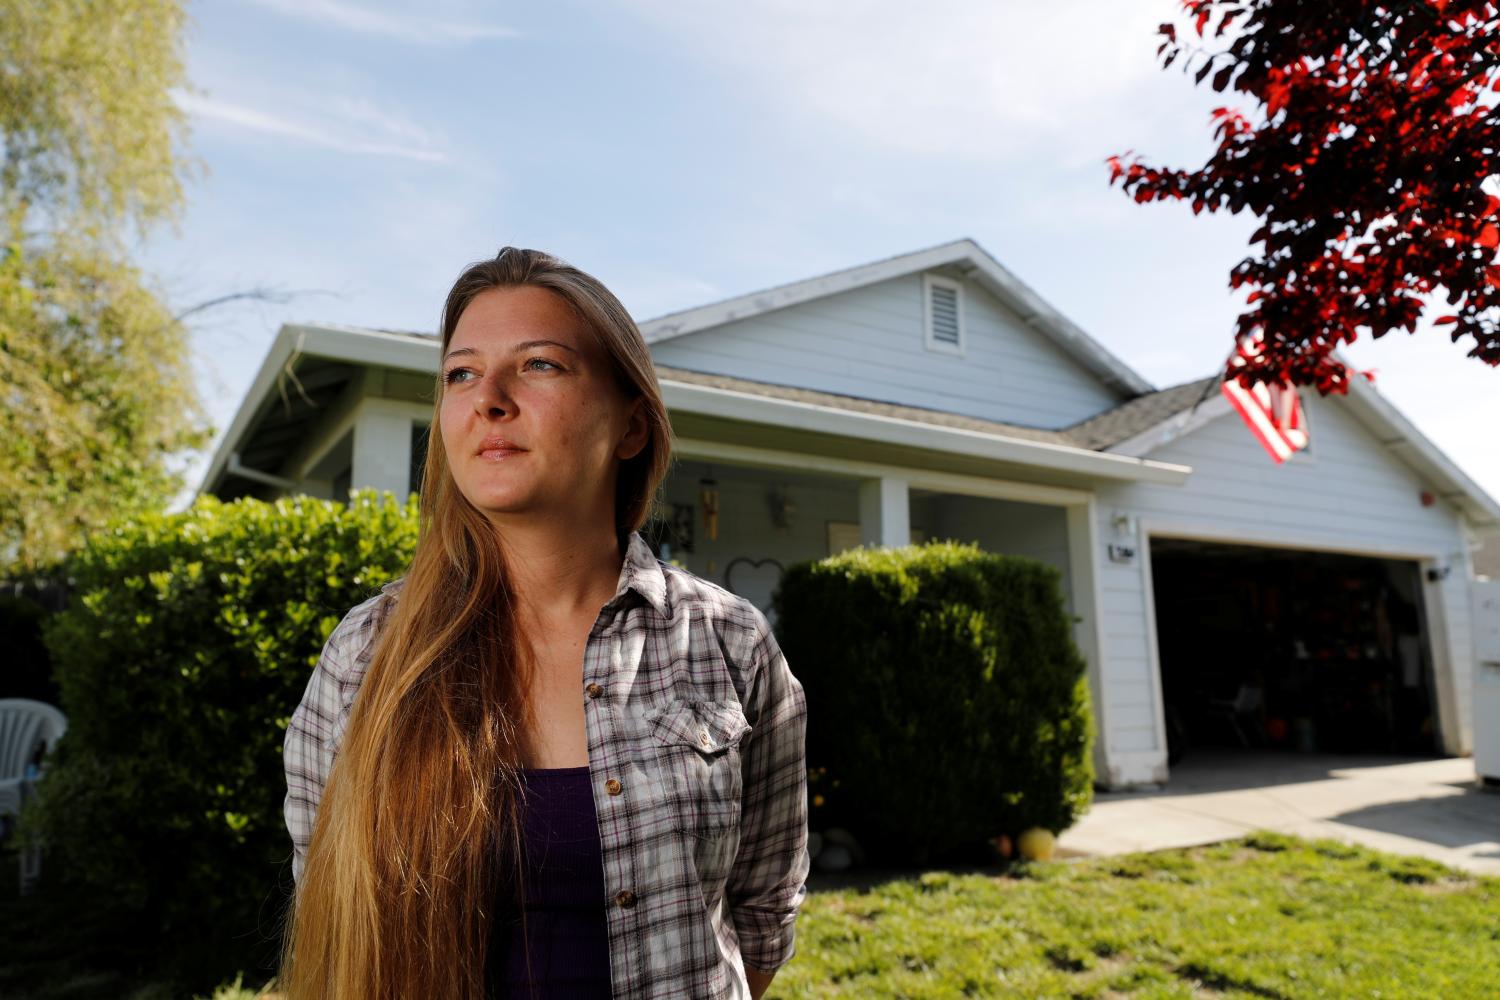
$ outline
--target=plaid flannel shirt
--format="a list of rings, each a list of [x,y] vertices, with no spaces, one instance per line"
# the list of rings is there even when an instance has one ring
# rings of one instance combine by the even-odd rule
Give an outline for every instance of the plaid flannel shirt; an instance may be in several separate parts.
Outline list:
[[[606,911],[613,996],[619,1000],[737,998],[750,996],[742,965],[769,973],[795,955],[794,928],[810,866],[805,748],[806,709],[802,686],[791,672],[764,614],[748,600],[656,557],[638,531],[631,532],[615,595],[603,606],[585,647],[581,690],[605,881],[600,904]],[[348,612],[331,634],[287,728],[284,749],[286,779],[285,818],[293,844],[293,876],[300,879],[316,810],[379,630],[404,581],[400,578]]]

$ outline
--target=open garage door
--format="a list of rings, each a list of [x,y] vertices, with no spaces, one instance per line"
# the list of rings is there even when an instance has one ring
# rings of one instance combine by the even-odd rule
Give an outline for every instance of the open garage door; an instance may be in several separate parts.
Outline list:
[[[1152,536],[1150,553],[1162,687],[1171,764],[1198,746],[1276,748],[1291,751],[1440,754],[1433,677],[1418,565],[1413,561]]]

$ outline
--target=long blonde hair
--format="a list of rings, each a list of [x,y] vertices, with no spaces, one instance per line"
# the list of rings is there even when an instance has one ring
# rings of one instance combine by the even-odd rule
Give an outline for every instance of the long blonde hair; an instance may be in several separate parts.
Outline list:
[[[290,1000],[324,997],[355,1000],[424,996],[479,1000],[485,996],[485,959],[497,910],[515,906],[524,893],[517,805],[520,752],[518,727],[531,668],[512,611],[508,576],[491,522],[459,491],[447,463],[438,419],[444,388],[440,371],[419,502],[419,538],[412,561],[380,631],[320,803],[302,875],[287,911],[277,987]],[[547,253],[506,246],[492,259],[468,265],[449,292],[442,314],[440,357],[445,354],[463,310],[481,291],[528,284],[553,290],[568,302],[613,360],[616,378],[630,400],[642,395],[651,438],[639,454],[620,463],[614,513],[621,549],[648,518],[671,459],[671,430],[648,347],[627,310],[598,280]]]

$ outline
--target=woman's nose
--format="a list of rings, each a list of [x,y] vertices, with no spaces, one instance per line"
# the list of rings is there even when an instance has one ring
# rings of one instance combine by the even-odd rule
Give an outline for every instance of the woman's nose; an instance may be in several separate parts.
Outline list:
[[[476,410],[486,416],[506,413],[514,408],[514,403],[505,380],[499,374],[486,374],[481,380],[472,396]]]

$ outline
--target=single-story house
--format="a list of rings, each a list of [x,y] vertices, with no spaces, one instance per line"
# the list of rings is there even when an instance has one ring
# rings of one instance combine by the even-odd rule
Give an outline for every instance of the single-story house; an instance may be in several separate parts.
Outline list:
[[[1169,757],[1201,743],[1463,756],[1474,749],[1479,629],[1496,627],[1477,599],[1472,557],[1483,537],[1500,533],[1500,506],[1361,377],[1344,397],[1301,391],[1312,444],[1281,465],[1272,461],[1218,390],[1218,374],[1158,389],[1049,304],[970,238],[959,240],[643,321],[677,439],[677,463],[648,536],[660,553],[766,607],[782,566],[855,546],[950,538],[1046,561],[1060,570],[1094,695],[1098,784],[1108,789],[1168,781]],[[220,496],[306,494],[341,499],[352,486],[414,490],[440,361],[434,334],[314,324],[283,325],[219,446],[199,491]],[[718,506],[712,533],[702,515],[705,498]]]

